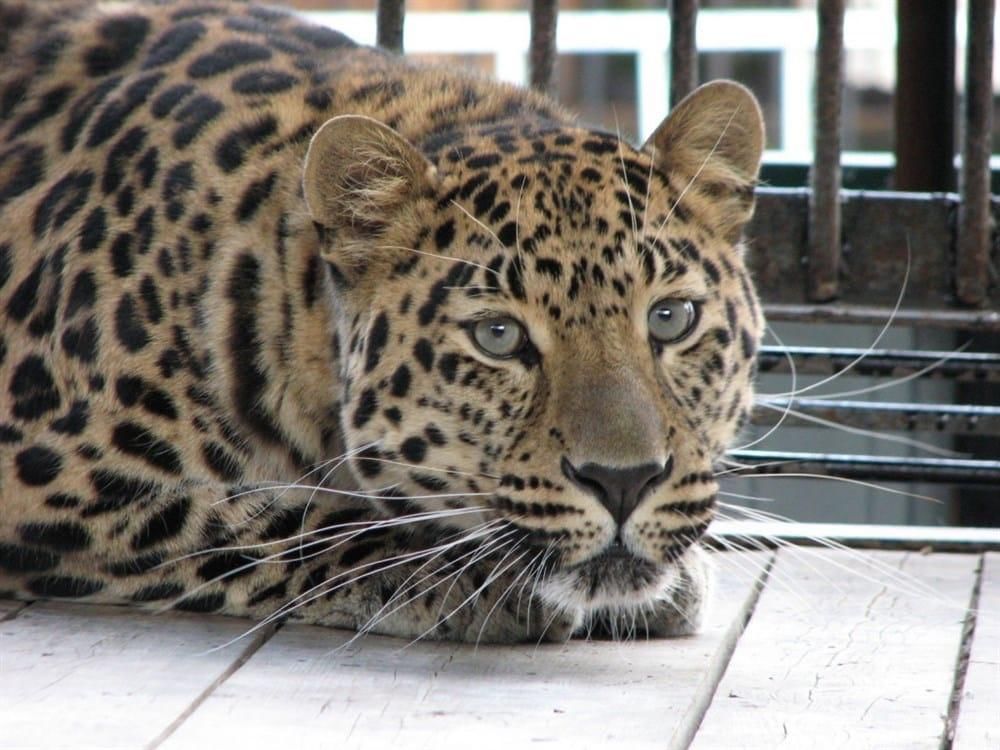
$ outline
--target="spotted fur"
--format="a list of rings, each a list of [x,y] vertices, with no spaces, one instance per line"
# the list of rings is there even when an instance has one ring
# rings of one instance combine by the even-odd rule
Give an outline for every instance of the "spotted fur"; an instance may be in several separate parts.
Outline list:
[[[739,235],[750,214],[763,137],[758,104],[736,83],[711,83],[684,101],[641,149],[586,127],[543,96],[464,73],[419,66],[267,7],[225,2],[91,4],[72,0],[56,3],[0,2],[0,407],[0,590],[20,597],[68,597],[267,618],[280,617],[404,636],[497,641],[566,637],[584,627],[614,629],[624,617],[656,636],[690,632],[699,620],[709,576],[696,542],[711,520],[717,489],[712,469],[748,413],[761,316],[742,258]],[[651,339],[649,312],[661,299],[687,302],[697,318],[681,341]],[[524,328],[524,343],[509,357],[495,357],[476,343],[476,324],[499,319]]]

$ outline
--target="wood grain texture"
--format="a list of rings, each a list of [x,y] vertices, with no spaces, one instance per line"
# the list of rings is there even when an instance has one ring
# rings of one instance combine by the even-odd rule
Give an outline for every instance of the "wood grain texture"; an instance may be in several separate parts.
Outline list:
[[[960,706],[953,750],[975,750],[981,748],[1000,748],[1000,553],[986,553],[984,560],[976,623]]]
[[[0,622],[0,748],[141,748],[153,739],[239,657],[246,646],[245,641],[217,651],[209,651],[244,633],[249,623],[235,619],[175,614],[159,617],[124,608],[64,603],[35,603],[10,620]]]
[[[963,628],[963,619],[975,578],[978,556],[889,552],[834,552],[798,549],[781,551],[756,609],[691,747],[695,750],[726,748],[899,748],[936,750],[940,746]],[[879,567],[858,571],[860,558],[876,562]]]
[[[301,626],[286,627],[205,701],[161,747],[167,749],[230,746],[261,748],[281,746],[291,737],[304,746],[348,748],[469,748],[473,731],[477,748],[513,748],[538,743],[557,748],[663,748],[703,692],[710,694],[719,670],[714,661],[728,661],[727,642],[735,642],[734,624],[742,627],[743,613],[768,556],[722,556],[716,604],[703,633],[694,638],[631,643],[573,641],[568,644],[518,647],[475,647],[445,643],[419,643],[410,647],[398,640],[370,637],[338,651],[349,635]]]

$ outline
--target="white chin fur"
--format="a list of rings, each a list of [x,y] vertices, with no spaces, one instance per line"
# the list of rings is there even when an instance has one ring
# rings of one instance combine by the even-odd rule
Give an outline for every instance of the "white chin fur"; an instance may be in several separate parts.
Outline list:
[[[538,593],[545,604],[564,612],[587,612],[603,609],[615,609],[628,610],[649,605],[661,600],[668,599],[679,578],[676,566],[670,566],[664,569],[656,581],[639,589],[613,591],[603,586],[591,596],[588,592],[589,584],[580,580],[580,575],[572,571],[560,571],[549,577],[539,588]]]

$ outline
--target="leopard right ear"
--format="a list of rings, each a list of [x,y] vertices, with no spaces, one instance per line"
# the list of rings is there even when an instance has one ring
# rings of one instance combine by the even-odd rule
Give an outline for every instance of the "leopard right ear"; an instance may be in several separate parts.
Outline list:
[[[664,172],[677,175],[683,184],[695,187],[710,185],[720,231],[735,242],[753,212],[754,192],[765,142],[763,117],[757,100],[748,89],[733,81],[719,80],[707,83],[694,90],[678,104],[650,137],[644,146]]]
[[[389,224],[400,219],[400,214],[422,197],[432,194],[437,181],[436,169],[419,151],[397,132],[372,118],[356,115],[345,115],[331,118],[314,134],[305,158],[303,177],[304,196],[311,217],[317,224],[335,231],[340,246],[378,238]]]

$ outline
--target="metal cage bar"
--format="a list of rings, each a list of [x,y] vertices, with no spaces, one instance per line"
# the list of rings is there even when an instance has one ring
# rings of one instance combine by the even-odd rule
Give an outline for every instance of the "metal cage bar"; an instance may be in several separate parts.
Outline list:
[[[376,20],[376,40],[378,46],[400,53],[403,51],[403,29],[405,14],[405,0],[378,0]]]
[[[670,104],[672,108],[696,87],[698,76],[696,34],[696,26],[699,2],[695,0],[672,0],[670,20]]]
[[[845,8],[845,0],[820,0],[818,7],[819,38],[817,60],[815,143],[809,209],[808,276],[808,296],[811,301],[826,302],[836,298],[839,290],[840,242],[841,220],[839,198],[841,183],[840,159],[841,129],[840,119],[843,84],[843,28]]]
[[[991,143],[994,0],[969,0],[967,20],[966,81],[963,111],[963,133],[961,183],[961,202],[959,208],[957,252],[956,257],[956,293],[961,303],[976,306],[984,304],[987,295],[990,236],[990,181],[989,162]]]
[[[946,191],[955,189],[955,123],[955,36],[956,0],[909,0],[896,3],[897,32],[896,71],[897,84],[894,99],[894,129],[897,134],[905,133],[907,137],[896,137],[894,146],[896,161],[892,185],[896,190],[917,191]]]
[[[557,0],[532,0],[530,14],[530,46],[529,59],[530,83],[533,88],[543,92],[552,93],[554,85],[556,46],[556,34],[558,5]]]

